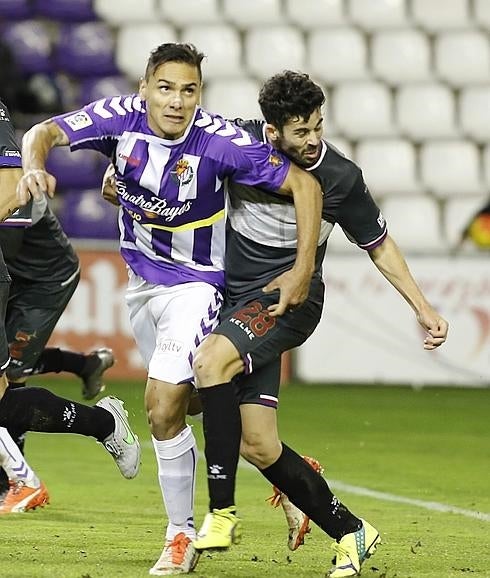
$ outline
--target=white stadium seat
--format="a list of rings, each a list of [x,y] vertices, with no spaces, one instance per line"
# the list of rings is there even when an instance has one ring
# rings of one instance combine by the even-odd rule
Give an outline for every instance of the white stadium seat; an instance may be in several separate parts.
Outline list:
[[[445,204],[443,214],[443,228],[445,237],[450,247],[456,247],[459,243],[460,237],[470,220],[484,204],[487,198],[484,194],[477,196],[471,196],[464,198],[457,198],[449,199]]]
[[[435,50],[435,67],[437,75],[442,79],[457,87],[467,84],[478,83],[488,83],[490,79],[490,45],[487,33],[471,30],[463,31],[442,33],[437,36],[434,46]]]
[[[412,0],[412,17],[414,22],[428,31],[437,31],[447,29],[461,29],[470,26],[469,11],[469,0]]]
[[[437,83],[422,83],[424,84],[405,85],[399,88],[396,100],[396,109],[397,123],[401,133],[417,140],[445,137],[454,137],[457,133],[455,122],[455,105],[453,95],[447,86]]]
[[[421,178],[426,188],[431,192],[441,197],[482,193],[483,191],[480,173],[480,161],[478,148],[474,142],[461,140],[452,140],[448,141],[443,140],[425,142],[420,151],[420,162]]]
[[[297,28],[290,26],[259,26],[251,29],[245,36],[245,57],[248,71],[259,78],[264,79],[285,69],[300,70],[305,69],[305,48],[302,34]]]
[[[223,12],[226,20],[233,22],[238,28],[247,29],[256,25],[275,24],[280,24],[284,22],[280,0],[223,0]],[[267,50],[267,36],[264,36],[264,50]]]
[[[490,29],[490,2],[487,0],[473,0],[474,12],[475,18],[475,22],[481,26],[482,28],[487,30]]]
[[[418,81],[427,81],[431,75],[430,65],[431,51],[429,40],[423,32],[412,28],[406,28],[393,31],[382,31],[373,35],[371,43],[372,72],[376,76],[392,85]]]
[[[154,0],[137,0],[137,3],[133,0],[93,0],[94,12],[103,20],[110,24],[119,25],[131,22],[154,22],[157,17],[154,4]]]
[[[367,30],[373,30],[383,28],[399,28],[407,25],[407,12],[405,0],[348,0],[348,11],[351,20],[358,25]]]
[[[444,250],[444,244],[441,234],[439,207],[435,200],[426,195],[410,195],[405,197],[390,197],[383,201],[381,205],[382,212],[387,222],[388,230],[400,247],[402,251],[425,252]]]
[[[460,97],[460,121],[463,133],[479,141],[490,141],[490,85],[478,87],[468,87],[462,90]]]
[[[379,139],[365,140],[359,143],[356,149],[356,163],[360,166],[372,194],[378,195],[421,192],[421,188],[416,177],[416,152],[411,142],[403,139]]]
[[[483,152],[482,158],[483,162],[483,173],[487,189],[490,190],[490,144],[487,144],[484,149]]]
[[[234,27],[223,24],[218,24],[214,25],[195,25],[189,26],[183,29],[180,36],[181,41],[194,43],[198,49],[207,55],[202,65],[203,71],[203,76],[205,80],[218,77],[239,75],[242,71],[241,56],[241,42],[238,32]]]
[[[227,118],[233,119],[239,117],[247,119],[250,118],[262,118],[261,112],[258,103],[258,96],[260,84],[253,80],[239,77],[237,78],[228,78],[224,80],[217,79],[205,84],[203,96],[203,104],[204,108]]]
[[[306,29],[310,29],[318,27],[329,27],[340,26],[345,23],[344,4],[343,0],[286,0],[286,13],[292,23]]]
[[[222,22],[223,19],[218,0],[185,0],[185,4],[180,0],[158,0],[158,8],[160,17],[164,22],[168,21],[177,26],[185,27],[197,23],[209,24]]]
[[[364,35],[358,30],[354,28],[336,28],[328,29],[323,28],[314,30],[307,36],[307,58],[311,72],[323,80],[328,85],[334,84],[340,81],[365,79],[367,75],[367,49]]]
[[[122,72],[128,75],[131,80],[136,80],[143,76],[147,60],[151,51],[160,44],[168,42],[173,42],[177,40],[175,31],[172,27],[157,23],[155,24],[128,24],[120,27],[118,32],[116,46],[116,60],[119,67]]]
[[[393,133],[391,95],[389,89],[382,83],[366,81],[364,82],[349,82],[340,84],[334,89],[331,100],[331,104],[337,130],[344,135],[354,140],[365,137],[388,136]]]
[[[330,143],[335,147],[348,158],[354,160],[352,143],[348,140],[340,136],[334,135],[330,135],[328,129],[328,124],[327,127],[327,132],[325,136],[326,140]]]

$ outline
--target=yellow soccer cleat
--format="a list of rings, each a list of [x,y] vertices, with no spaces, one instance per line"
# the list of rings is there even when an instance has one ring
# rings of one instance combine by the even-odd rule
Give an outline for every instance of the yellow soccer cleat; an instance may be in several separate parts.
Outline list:
[[[335,542],[332,547],[336,554],[334,561],[335,566],[328,574],[329,578],[345,578],[359,575],[363,562],[373,554],[381,541],[378,531],[366,521],[362,520],[362,526],[360,530],[344,535],[339,542]]]
[[[242,534],[241,521],[236,515],[236,508],[233,506],[228,508],[216,509],[206,515],[202,526],[194,543],[196,550],[200,552],[204,550],[216,550],[227,549],[233,544],[239,544]]]

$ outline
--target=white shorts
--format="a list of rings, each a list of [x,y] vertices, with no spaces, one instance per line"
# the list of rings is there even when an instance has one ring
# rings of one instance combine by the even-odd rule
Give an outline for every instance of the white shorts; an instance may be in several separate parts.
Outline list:
[[[132,328],[137,346],[148,370],[148,377],[174,384],[194,381],[192,366],[193,358],[197,347],[206,336],[210,334],[219,323],[219,312],[224,299],[221,292],[212,285],[202,282],[194,282],[173,286],[156,285],[148,282],[130,270],[126,298]]]

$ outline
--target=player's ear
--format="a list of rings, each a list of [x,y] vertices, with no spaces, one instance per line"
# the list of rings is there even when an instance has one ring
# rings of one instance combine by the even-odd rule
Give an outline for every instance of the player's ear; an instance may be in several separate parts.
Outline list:
[[[146,96],[147,86],[146,80],[143,78],[141,78],[139,82],[139,95],[142,100],[146,100]]]
[[[275,142],[279,138],[279,134],[276,128],[271,124],[266,124],[265,131],[267,139],[271,142]]]

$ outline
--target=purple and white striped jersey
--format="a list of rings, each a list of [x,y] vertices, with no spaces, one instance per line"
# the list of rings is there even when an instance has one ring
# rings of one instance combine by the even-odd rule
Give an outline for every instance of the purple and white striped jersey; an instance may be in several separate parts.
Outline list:
[[[118,198],[121,206],[119,219],[121,254],[132,269],[147,281],[169,286],[192,281],[204,281],[223,289],[224,283],[225,211],[225,180],[229,178],[237,183],[258,187],[275,193],[284,181],[291,162],[268,145],[261,143],[248,133],[230,122],[198,107],[183,136],[175,140],[166,140],[156,136],[148,126],[144,103],[136,94],[99,100],[78,111],[59,116],[54,119],[69,138],[71,149],[90,148],[100,151],[115,163]]]

